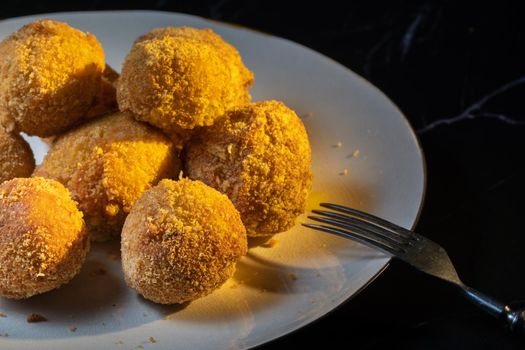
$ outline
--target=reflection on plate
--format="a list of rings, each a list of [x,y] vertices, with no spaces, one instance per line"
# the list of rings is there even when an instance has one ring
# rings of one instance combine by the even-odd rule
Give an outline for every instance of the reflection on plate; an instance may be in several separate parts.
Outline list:
[[[380,254],[352,242],[297,226],[291,231],[275,236],[273,244],[261,245],[253,244],[247,256],[241,260],[233,278],[211,295],[186,305],[162,306],[150,303],[125,286],[120,266],[118,244],[95,244],[83,271],[71,283],[57,290],[23,301],[0,300],[0,311],[8,316],[0,319],[1,349],[107,349],[151,347],[156,349],[247,348],[263,343],[302,327],[332,310],[354,294],[385,266],[389,259]],[[313,152],[314,187],[309,203],[310,209],[323,200],[350,205],[382,216],[406,227],[412,226],[416,219],[424,193],[424,167],[421,151],[407,122],[395,106],[375,88],[349,70],[319,54],[290,41],[187,15],[140,11],[117,11],[90,13],[65,13],[13,19],[0,22],[0,36],[4,37],[24,24],[38,18],[50,18],[65,21],[77,28],[94,33],[103,44],[109,64],[118,69],[135,38],[154,27],[177,26],[211,27],[240,50],[246,65],[257,75],[252,94],[255,100],[281,99],[301,115],[309,133]],[[43,314],[49,322],[28,324],[25,319],[29,313]],[[39,160],[46,151],[43,145],[32,137],[31,142]]]

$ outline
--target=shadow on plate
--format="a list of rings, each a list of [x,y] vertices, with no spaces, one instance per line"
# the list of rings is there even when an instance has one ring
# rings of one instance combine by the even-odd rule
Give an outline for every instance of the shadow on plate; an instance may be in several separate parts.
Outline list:
[[[166,319],[178,322],[221,324],[225,322],[242,322],[236,324],[239,328],[238,333],[249,332],[255,324],[255,315],[261,312],[279,312],[282,304],[287,304],[290,298],[299,300],[306,298],[312,312],[329,300],[329,296],[341,292],[344,287],[345,275],[340,267],[334,267],[314,269],[293,267],[277,263],[250,253],[237,264],[237,269],[233,277],[219,290],[206,297],[187,304],[183,308],[175,309]]]
[[[2,299],[0,304],[3,309],[11,309],[23,314],[40,313],[43,315],[52,315],[54,319],[58,318],[66,320],[76,316],[80,316],[84,319],[96,318],[109,309],[119,300],[124,291],[120,280],[121,276],[116,276],[106,267],[105,263],[99,260],[87,260],[79,275],[74,278],[71,282],[59,288],[43,294],[37,295],[25,300],[18,300]]]

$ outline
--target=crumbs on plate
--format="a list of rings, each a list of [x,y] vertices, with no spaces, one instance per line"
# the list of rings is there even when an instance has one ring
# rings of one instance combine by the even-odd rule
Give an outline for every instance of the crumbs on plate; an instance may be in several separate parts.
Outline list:
[[[44,322],[48,321],[47,318],[39,314],[33,313],[27,316],[27,322],[30,323],[35,323]]]

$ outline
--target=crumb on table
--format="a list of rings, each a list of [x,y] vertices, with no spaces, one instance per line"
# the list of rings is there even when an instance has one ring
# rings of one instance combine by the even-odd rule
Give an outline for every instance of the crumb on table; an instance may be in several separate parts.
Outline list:
[[[288,273],[288,278],[293,281],[296,281],[298,279],[296,275],[297,274],[295,274],[291,272]]]
[[[109,256],[111,260],[116,261],[120,259],[120,258],[119,254],[114,253],[110,253]]]
[[[155,338],[151,336],[149,338],[149,342],[152,343],[156,343],[157,342]]]
[[[75,325],[70,325],[68,328],[70,332],[76,332],[77,328]]]
[[[0,317],[5,317],[3,318],[7,317],[7,314],[6,314],[2,312],[0,312]]]
[[[44,322],[49,321],[45,317],[39,314],[33,313],[27,316],[27,322],[29,323],[33,323]]]
[[[106,275],[107,271],[103,268],[101,267],[99,268],[98,268],[94,270],[89,274],[92,276],[99,276]]]

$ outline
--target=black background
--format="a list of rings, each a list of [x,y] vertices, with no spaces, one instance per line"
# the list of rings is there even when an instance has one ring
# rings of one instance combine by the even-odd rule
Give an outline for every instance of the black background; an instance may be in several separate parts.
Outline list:
[[[220,1],[93,1],[4,1],[0,3],[0,18],[39,13],[80,10],[151,9],[182,12],[243,25],[296,41],[335,59],[372,82],[387,94],[403,111],[418,134],[427,160],[428,184],[425,204],[416,230],[443,245],[451,256],[463,280],[470,285],[505,301],[525,300],[525,235],[523,221],[525,186],[523,182],[525,153],[525,14],[521,1],[319,1],[305,2],[224,0]],[[525,349],[525,338],[510,334],[493,319],[465,302],[456,290],[410,269],[401,263],[393,262],[386,272],[360,294],[326,317],[294,333],[261,347],[265,349],[296,347],[322,341],[330,348],[367,349]],[[450,118],[459,119],[449,124],[441,122]]]

